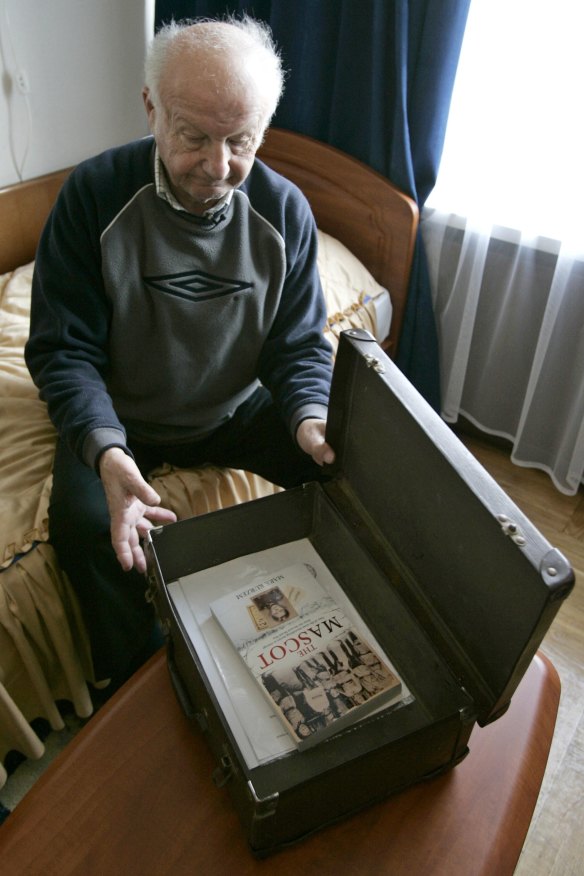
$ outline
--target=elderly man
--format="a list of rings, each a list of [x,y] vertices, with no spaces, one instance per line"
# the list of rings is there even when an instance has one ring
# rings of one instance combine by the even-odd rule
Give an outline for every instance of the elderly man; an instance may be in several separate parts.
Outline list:
[[[241,21],[171,24],[158,33],[149,50],[143,96],[152,136],[114,149],[81,164],[66,183],[44,231],[36,259],[30,335],[26,350],[27,364],[59,434],[50,509],[50,539],[78,595],[90,636],[96,676],[121,683],[161,642],[151,609],[143,597],[145,561],[140,542],[147,529],[176,519],[144,478],[162,461],[185,467],[207,463],[251,470],[286,488],[319,476],[322,464],[335,458],[324,437],[332,354],[321,333],[326,315],[316,265],[316,230],[308,205],[297,189],[254,157],[282,92],[282,68],[267,28],[248,18]]]

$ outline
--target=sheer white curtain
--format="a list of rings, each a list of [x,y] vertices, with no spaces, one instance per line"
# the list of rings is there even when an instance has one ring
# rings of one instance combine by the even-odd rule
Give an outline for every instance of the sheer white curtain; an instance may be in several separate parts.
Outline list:
[[[443,416],[453,423],[462,414],[483,430],[512,440],[514,462],[545,469],[562,492],[576,493],[584,474],[584,219],[584,113],[581,94],[584,83],[584,12],[580,3],[565,0],[472,0],[452,103],[445,146],[436,187],[423,213],[422,229],[427,250],[440,343]]]

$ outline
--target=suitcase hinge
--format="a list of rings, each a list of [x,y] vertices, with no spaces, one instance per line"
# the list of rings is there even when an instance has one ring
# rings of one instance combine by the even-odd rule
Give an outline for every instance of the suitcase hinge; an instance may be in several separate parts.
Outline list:
[[[462,725],[466,725],[474,723],[476,720],[476,714],[475,710],[467,706],[459,708],[459,715],[460,721]]]
[[[213,782],[217,788],[223,788],[232,777],[234,773],[233,764],[231,758],[225,753],[221,758],[220,765],[215,768],[212,774],[212,778]]]
[[[198,725],[200,730],[205,734],[208,730],[208,714],[207,709],[203,708],[199,711],[195,711],[193,716],[196,721]]]
[[[157,595],[158,589],[156,579],[154,575],[149,575],[147,581],[148,579],[148,586],[145,592],[145,599],[147,603],[155,603]]]

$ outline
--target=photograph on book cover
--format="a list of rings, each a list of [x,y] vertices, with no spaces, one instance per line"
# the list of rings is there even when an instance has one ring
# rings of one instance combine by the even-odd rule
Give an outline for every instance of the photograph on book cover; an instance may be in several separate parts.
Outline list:
[[[279,587],[273,587],[259,595],[250,597],[250,603],[247,608],[255,629],[259,633],[263,633],[271,629],[280,627],[284,623],[298,616],[292,604]]]
[[[240,655],[211,612],[210,604],[233,596],[233,592],[251,590],[250,582],[271,582],[263,591],[273,589],[281,582],[271,581],[285,569],[301,565],[312,573],[334,604],[350,622],[353,635],[330,653],[319,659],[319,665],[309,663],[304,667],[306,687],[316,692],[309,695],[314,705],[321,704],[321,714],[314,707],[310,713],[317,726],[329,723],[336,714],[330,702],[335,692],[324,698],[322,682],[336,676],[334,685],[328,684],[329,690],[345,683],[344,696],[353,691],[355,704],[368,699],[381,678],[361,668],[354,674],[349,664],[356,668],[359,660],[359,649],[371,651],[375,656],[364,658],[374,664],[378,657],[390,674],[394,692],[386,703],[379,706],[375,703],[375,710],[395,708],[413,700],[403,681],[400,690],[398,674],[391,661],[353,607],[341,587],[307,538],[241,557],[169,583],[168,591],[246,763],[250,769],[296,750],[298,746],[282,721],[276,706],[265,695]],[[289,605],[297,615],[302,604],[302,593],[308,593],[305,577],[300,587],[297,580],[286,588],[284,608]],[[273,612],[265,601],[260,600],[254,604],[260,613]],[[247,609],[242,616],[247,617],[253,638],[254,622]],[[299,723],[299,714],[290,711],[294,723]],[[310,607],[309,600],[305,599],[303,611]],[[363,685],[361,677],[372,676]],[[282,699],[289,693],[282,687]],[[283,705],[294,708],[289,699]],[[319,680],[310,678],[322,672]],[[268,627],[271,633],[279,628]],[[343,711],[340,703],[336,710]]]

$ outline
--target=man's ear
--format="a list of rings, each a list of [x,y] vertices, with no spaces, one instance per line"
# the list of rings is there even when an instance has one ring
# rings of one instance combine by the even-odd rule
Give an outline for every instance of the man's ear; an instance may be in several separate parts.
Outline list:
[[[146,86],[143,87],[142,94],[143,100],[148,120],[149,127],[152,133],[154,131],[155,113],[155,107],[152,101],[150,93],[150,89]]]

